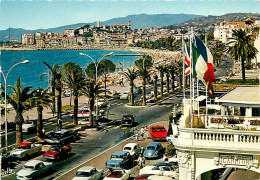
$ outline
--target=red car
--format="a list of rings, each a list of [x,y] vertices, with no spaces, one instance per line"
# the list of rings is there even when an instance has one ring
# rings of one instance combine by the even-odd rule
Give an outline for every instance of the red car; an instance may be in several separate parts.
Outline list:
[[[153,175],[151,174],[141,174],[143,175],[136,176],[134,180],[147,180],[149,176]]]
[[[69,156],[71,149],[71,147],[69,146],[65,146],[53,145],[53,146],[49,148],[49,150],[44,153],[43,156],[45,159],[50,160],[58,160],[63,158]]]
[[[150,133],[151,137],[154,141],[159,140],[163,140],[165,141],[168,134],[167,131],[164,126],[153,126],[151,127],[150,128]]]

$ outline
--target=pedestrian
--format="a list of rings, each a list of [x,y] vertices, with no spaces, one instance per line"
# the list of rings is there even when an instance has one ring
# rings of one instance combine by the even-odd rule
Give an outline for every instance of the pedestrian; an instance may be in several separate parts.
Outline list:
[[[62,127],[62,119],[58,119],[58,128],[61,129]]]
[[[145,130],[143,126],[142,126],[140,130],[140,134],[143,140],[144,140],[144,136]]]
[[[45,137],[45,128],[43,127],[42,132],[42,136],[44,140]]]
[[[138,141],[139,132],[138,129],[135,129],[134,132],[135,138],[136,136],[136,141]]]
[[[138,164],[140,168],[140,169],[144,167],[145,161],[144,157],[142,157],[142,154],[140,154],[137,160]]]
[[[145,126],[145,138],[149,139],[148,138],[148,130],[149,132],[148,126]]]
[[[29,120],[29,116],[27,116],[27,120]]]

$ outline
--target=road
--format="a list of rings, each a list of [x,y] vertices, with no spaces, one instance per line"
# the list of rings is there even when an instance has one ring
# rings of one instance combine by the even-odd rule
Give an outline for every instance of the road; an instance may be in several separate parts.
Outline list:
[[[99,131],[95,133],[85,137],[81,137],[81,139],[71,144],[72,148],[72,152],[70,157],[62,161],[54,162],[54,166],[55,171],[51,174],[45,177],[44,179],[53,179],[53,178],[86,160],[116,144],[121,141],[127,137],[131,136],[134,131],[129,128],[121,128],[120,126],[116,126],[109,129],[108,132],[104,131]],[[179,104],[183,98],[178,98],[174,97],[159,104],[149,107],[127,107],[126,105],[127,101],[121,100],[115,100],[111,102],[111,105],[109,119],[120,119],[123,114],[132,114],[136,115],[136,121],[139,123],[138,128],[142,127],[141,126],[157,122],[159,125],[161,120],[167,120],[172,110],[174,104]],[[15,169],[15,173],[20,170],[25,161],[21,161],[23,162]],[[3,178],[4,179],[14,179],[16,174],[13,174]],[[37,159],[44,159],[41,157],[37,157]]]

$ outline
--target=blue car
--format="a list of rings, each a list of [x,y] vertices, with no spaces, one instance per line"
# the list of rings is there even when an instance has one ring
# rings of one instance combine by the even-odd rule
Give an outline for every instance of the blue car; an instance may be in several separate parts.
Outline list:
[[[165,152],[165,147],[162,146],[161,143],[157,142],[153,142],[149,143],[146,147],[146,148],[144,152],[144,157],[147,159],[157,158],[162,157]]]
[[[110,169],[126,169],[124,168],[128,167],[133,164],[134,160],[132,156],[131,156],[129,152],[123,151],[118,151],[116,152],[115,152],[111,155],[110,160],[109,159],[106,163],[106,167]]]

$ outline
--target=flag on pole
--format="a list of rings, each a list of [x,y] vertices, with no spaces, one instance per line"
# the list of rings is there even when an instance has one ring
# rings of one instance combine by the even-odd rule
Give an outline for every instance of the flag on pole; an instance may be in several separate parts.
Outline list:
[[[185,60],[185,75],[189,75],[190,73],[190,55],[188,49],[187,51],[187,46],[185,42],[184,41],[184,46]]]
[[[209,50],[199,38],[195,36],[194,40],[192,44],[193,60],[193,77],[194,75],[197,79],[202,81],[208,88],[209,93],[212,95],[213,95],[213,91],[212,86],[213,88],[213,82],[215,82],[215,77],[213,65],[213,57],[210,51]]]

